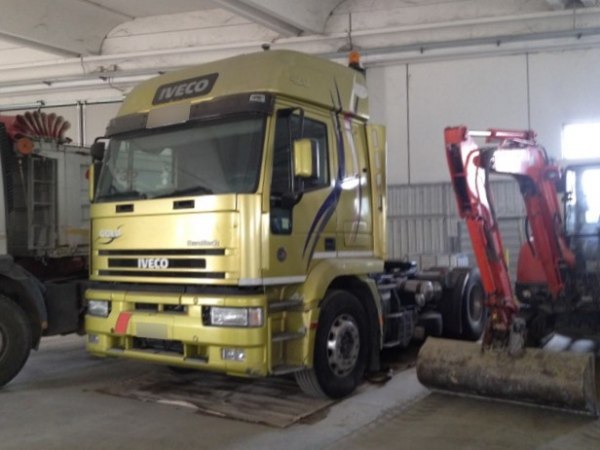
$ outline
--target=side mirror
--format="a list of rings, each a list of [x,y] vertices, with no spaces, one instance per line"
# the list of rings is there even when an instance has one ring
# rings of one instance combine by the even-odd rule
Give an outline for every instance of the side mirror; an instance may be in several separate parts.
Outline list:
[[[312,163],[316,160],[316,156],[318,152],[318,142],[313,139],[304,138],[302,139],[295,140],[293,144],[294,170],[294,177],[309,178],[315,176],[315,164]]]
[[[106,147],[106,145],[104,141],[97,140],[101,138],[99,138],[91,145],[90,149],[90,153],[94,161],[100,161],[103,159]]]

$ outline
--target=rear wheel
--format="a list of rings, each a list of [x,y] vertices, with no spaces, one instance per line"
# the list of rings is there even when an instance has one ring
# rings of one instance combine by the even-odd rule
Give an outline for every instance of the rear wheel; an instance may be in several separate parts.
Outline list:
[[[536,311],[531,317],[524,317],[527,321],[527,336],[526,340],[527,346],[534,347],[542,347],[550,338],[552,336],[556,326],[556,318],[555,314],[550,314],[543,312]]]
[[[462,330],[461,337],[468,340],[478,340],[484,329],[487,318],[487,308],[485,304],[485,297],[479,273],[476,271],[472,271],[464,287],[462,305]]]
[[[368,344],[366,314],[358,299],[350,293],[343,291],[332,291],[325,297],[319,319],[315,342],[313,368],[305,370],[296,374],[296,380],[304,392],[313,396],[340,398],[350,394],[361,382],[365,369]]]
[[[24,311],[6,296],[0,294],[0,387],[11,381],[20,371],[28,358],[32,344],[32,334],[29,321]]]

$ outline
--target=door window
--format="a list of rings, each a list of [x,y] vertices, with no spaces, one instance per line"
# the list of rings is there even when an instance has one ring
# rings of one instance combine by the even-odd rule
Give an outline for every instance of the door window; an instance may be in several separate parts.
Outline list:
[[[329,164],[327,138],[327,127],[325,123],[308,118],[301,119],[297,114],[291,115],[285,110],[278,114],[275,133],[273,164],[271,187],[271,231],[275,234],[290,234],[292,229],[292,208],[290,204],[290,197],[296,197],[300,194],[313,190],[329,186]],[[302,177],[295,177],[292,181],[292,154],[293,140],[301,138],[307,138],[315,141],[317,150],[313,160],[314,176],[306,178]]]

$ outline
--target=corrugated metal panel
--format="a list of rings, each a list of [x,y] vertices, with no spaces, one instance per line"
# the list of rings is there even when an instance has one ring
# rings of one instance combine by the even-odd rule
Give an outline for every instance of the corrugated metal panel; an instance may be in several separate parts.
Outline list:
[[[465,251],[472,255],[470,243],[463,220],[458,217],[455,196],[450,183],[439,183],[435,184],[388,186],[388,246],[390,258],[399,258],[418,255],[435,255],[457,253]],[[501,223],[501,229],[504,233],[505,245],[509,251],[511,261],[516,261],[520,244],[523,240],[522,221],[524,214],[523,202],[516,182],[511,179],[497,179],[491,181],[492,190],[497,217]]]
[[[445,192],[448,186],[444,183],[437,184],[388,186],[388,217],[404,217],[445,215],[447,200]]]
[[[433,216],[437,215],[450,216],[456,216],[456,200],[450,183],[439,183],[435,184],[413,185],[400,185],[388,186],[388,217],[394,217]],[[524,207],[517,183],[509,178],[504,180],[492,180],[491,185],[498,217],[509,217],[522,216],[524,212]]]
[[[450,183],[446,183],[448,184],[444,184],[445,188],[444,190],[444,194],[446,198],[446,208],[444,212],[449,217],[457,216],[457,207],[456,198],[453,190],[451,187]]]
[[[389,254],[391,258],[403,258],[410,254],[429,254],[448,253],[448,243],[446,218],[393,218],[388,220],[388,244]]]
[[[519,190],[518,184],[513,180],[506,180],[498,181],[494,180],[491,185],[496,212],[498,218],[511,217],[523,217],[525,213],[523,200]]]
[[[417,266],[425,270],[432,267],[438,267],[442,266],[447,267],[470,267],[469,256],[465,254],[436,254],[432,255],[428,254],[415,254],[413,255],[408,255],[407,260],[415,262]]]

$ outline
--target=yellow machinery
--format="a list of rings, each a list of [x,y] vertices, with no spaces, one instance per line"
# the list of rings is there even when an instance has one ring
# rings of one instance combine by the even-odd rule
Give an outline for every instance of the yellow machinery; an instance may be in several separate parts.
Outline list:
[[[93,147],[90,286],[86,292],[88,348],[95,355],[133,358],[168,365],[222,372],[240,376],[261,376],[294,373],[301,387],[311,394],[338,397],[351,393],[367,370],[377,370],[382,347],[406,346],[415,335],[439,335],[477,339],[486,319],[478,273],[467,268],[418,271],[414,264],[386,260],[386,144],[384,127],[368,124],[368,95],[363,73],[319,58],[288,51],[270,51],[231,58],[163,75],[142,83],[130,93],[107,129],[107,144],[101,140]]]

